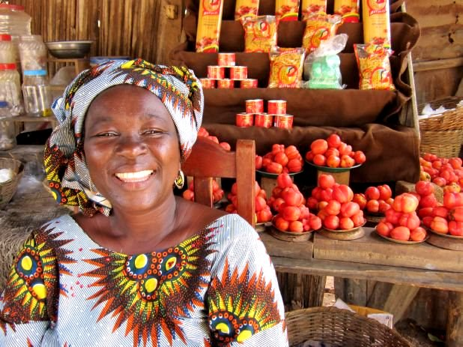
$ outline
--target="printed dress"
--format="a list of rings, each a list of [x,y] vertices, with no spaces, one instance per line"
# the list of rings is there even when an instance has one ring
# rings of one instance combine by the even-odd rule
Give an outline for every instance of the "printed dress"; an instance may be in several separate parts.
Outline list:
[[[6,288],[0,301],[0,346],[40,346],[63,347],[102,346],[243,346],[276,347],[288,345],[284,317],[284,310],[273,265],[257,233],[239,215],[231,214],[219,218],[197,234],[174,247],[146,254],[128,255],[110,251],[93,242],[71,217],[66,215],[52,221],[33,233],[17,256],[11,270]]]

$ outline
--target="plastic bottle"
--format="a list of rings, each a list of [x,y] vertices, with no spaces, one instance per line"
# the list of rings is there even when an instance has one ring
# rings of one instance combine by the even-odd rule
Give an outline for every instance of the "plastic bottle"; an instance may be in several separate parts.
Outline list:
[[[17,53],[16,48],[13,42],[12,43],[11,35],[7,34],[0,34],[0,63],[8,64],[9,63],[16,63],[16,59]]]
[[[26,13],[23,6],[17,5],[4,4],[0,4],[0,33],[10,34],[14,40],[19,37],[25,35],[31,35],[31,16]]]
[[[52,116],[51,105],[52,101],[51,92],[46,70],[25,70],[23,73],[23,83],[22,88],[26,113],[33,116],[41,117]]]
[[[47,49],[45,44],[41,35],[26,35],[21,37],[19,43],[19,51],[22,71],[41,70],[47,70]]]
[[[17,143],[16,138],[16,131],[14,122],[10,121],[5,121],[0,118],[0,150],[9,150],[15,147],[16,143]],[[0,102],[0,110],[1,110],[3,103],[4,102]]]
[[[5,117],[18,116],[22,112],[21,97],[20,78],[19,74],[16,69],[16,64],[12,63],[0,63],[0,118]]]

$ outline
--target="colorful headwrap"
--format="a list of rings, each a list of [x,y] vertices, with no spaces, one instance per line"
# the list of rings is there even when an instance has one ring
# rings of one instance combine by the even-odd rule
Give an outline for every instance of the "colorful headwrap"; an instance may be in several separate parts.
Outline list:
[[[148,90],[157,96],[164,104],[172,117],[178,132],[182,160],[187,158],[196,140],[198,131],[201,125],[204,100],[201,86],[198,80],[191,71],[183,67],[168,67],[149,63],[141,59],[127,61],[111,61],[94,67],[81,73],[66,89],[62,97],[56,100],[52,105],[52,109],[59,122],[47,142],[44,155],[45,167],[48,182],[53,195],[57,201],[64,205],[79,206],[82,212],[90,216],[97,211],[109,215],[111,207],[110,203],[94,189],[87,167],[83,150],[83,129],[84,121],[88,108],[95,97],[112,86],[126,84],[138,86]]]

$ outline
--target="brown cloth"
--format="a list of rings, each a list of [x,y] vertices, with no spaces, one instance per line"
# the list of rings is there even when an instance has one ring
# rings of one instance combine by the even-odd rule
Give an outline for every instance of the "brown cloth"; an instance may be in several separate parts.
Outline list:
[[[346,90],[271,89],[267,88],[270,64],[268,54],[262,53],[244,53],[244,33],[241,23],[233,20],[235,0],[225,0],[219,47],[220,52],[236,52],[236,65],[248,66],[248,77],[259,79],[259,89],[225,89],[205,90],[205,108],[203,122],[207,129],[224,141],[228,141],[232,144],[239,138],[250,138],[256,140],[259,155],[259,148],[268,147],[269,142],[291,144],[296,140],[301,145],[309,144],[314,139],[327,136],[332,132],[338,132],[343,139],[354,147],[365,151],[368,163],[353,173],[353,181],[378,182],[405,180],[415,182],[419,177],[419,146],[418,131],[399,125],[399,114],[412,95],[411,87],[406,81],[407,55],[416,44],[420,34],[420,30],[417,21],[407,13],[396,13],[404,0],[390,1],[392,48],[394,53],[390,60],[396,91],[366,91],[358,90],[358,70],[353,49],[353,43],[363,43],[363,23],[346,23],[339,28],[338,32],[348,34],[349,39],[345,49],[340,55],[343,83],[347,85]],[[235,127],[235,114],[245,111],[245,103],[246,99],[287,99],[287,113],[293,115],[295,128],[291,131],[279,129],[243,129]],[[217,53],[194,53],[196,36],[197,14],[200,0],[187,0],[187,7],[189,14],[184,21],[184,28],[187,40],[171,52],[172,64],[184,64],[193,69],[198,77],[207,77],[207,65],[217,65]],[[282,47],[301,47],[305,24],[301,20],[292,22],[281,22],[278,28],[278,45]],[[275,0],[260,0],[259,14],[274,14]],[[333,1],[328,0],[328,14],[333,5]]]

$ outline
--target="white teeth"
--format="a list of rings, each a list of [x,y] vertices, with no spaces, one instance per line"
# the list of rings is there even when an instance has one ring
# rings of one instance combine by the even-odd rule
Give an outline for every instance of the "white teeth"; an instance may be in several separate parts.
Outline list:
[[[115,173],[116,177],[125,182],[138,182],[146,180],[153,172],[153,170],[144,170],[142,171],[135,172]]]

